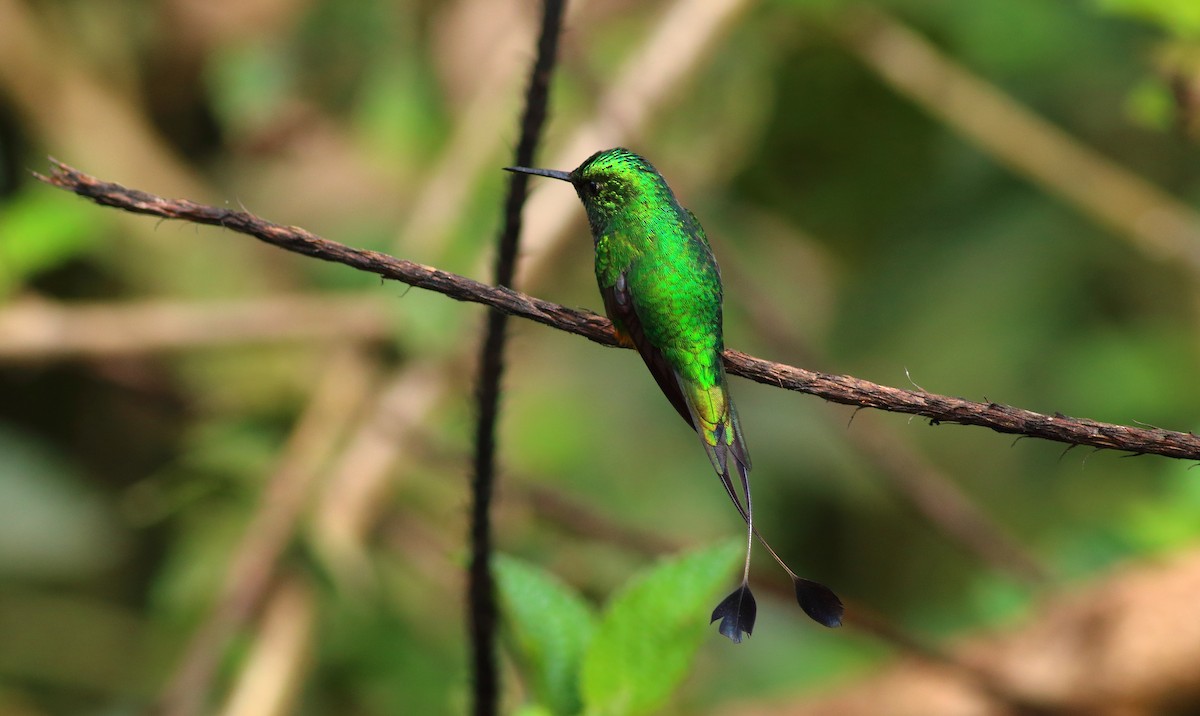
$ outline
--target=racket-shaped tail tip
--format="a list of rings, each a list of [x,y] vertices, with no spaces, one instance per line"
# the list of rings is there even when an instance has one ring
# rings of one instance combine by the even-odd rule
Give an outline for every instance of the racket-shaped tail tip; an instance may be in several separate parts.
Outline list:
[[[832,590],[822,584],[802,578],[794,579],[797,600],[801,608],[810,618],[828,628],[835,628],[841,626],[844,614],[844,605]]]
[[[719,632],[735,643],[741,643],[743,635],[751,636],[756,618],[756,602],[748,585],[743,583],[739,588],[729,595],[714,609],[710,623],[720,619]]]

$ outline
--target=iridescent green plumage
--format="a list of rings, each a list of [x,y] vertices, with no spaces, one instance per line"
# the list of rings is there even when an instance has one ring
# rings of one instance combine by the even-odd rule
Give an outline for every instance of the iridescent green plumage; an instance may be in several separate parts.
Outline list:
[[[681,207],[661,175],[640,156],[618,149],[596,154],[571,174],[586,208],[595,244],[595,270],[606,311],[619,333],[637,348],[665,395],[683,418],[697,430],[717,473],[727,474],[730,453],[748,471],[751,462],[728,394],[722,360],[722,289],[719,271],[704,233],[693,215]]]
[[[570,181],[585,206],[595,246],[595,271],[606,311],[622,340],[638,350],[663,393],[698,435],[723,485],[754,536],[748,473],[751,463],[734,406],[729,394],[723,365],[722,300],[721,276],[703,228],[691,212],[681,207],[664,178],[645,159],[623,148],[600,151],[571,172],[516,167],[510,170]],[[799,603],[811,617],[830,627],[840,623],[841,603],[827,588],[796,576],[764,541],[765,546],[796,582]],[[721,632],[735,641],[753,628],[755,606],[747,585],[749,562],[749,547],[742,587],[719,606],[713,617],[722,619]],[[740,501],[730,475],[732,468],[739,475],[745,502]]]

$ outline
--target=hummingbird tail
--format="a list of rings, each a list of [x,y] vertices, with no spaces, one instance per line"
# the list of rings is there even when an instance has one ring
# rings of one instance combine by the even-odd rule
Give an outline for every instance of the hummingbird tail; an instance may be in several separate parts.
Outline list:
[[[677,381],[693,425],[717,474],[728,473],[728,458],[732,457],[738,469],[748,472],[751,468],[751,463],[735,408],[727,390],[725,374],[722,368],[717,383],[707,387],[687,380],[676,374]]]
[[[835,628],[841,625],[844,612],[844,605],[834,592],[823,584],[800,577],[780,556],[754,525],[749,510],[744,507],[738,495],[728,470],[719,475],[723,486],[738,512],[745,522],[749,532],[762,546],[793,581],[797,601],[805,613],[815,621],[829,628]],[[749,506],[750,498],[748,471],[738,462],[739,477]]]
[[[727,391],[723,372],[720,382],[711,388],[704,388],[679,381],[693,424],[728,496],[747,526],[748,545],[742,585],[748,581],[750,546],[755,538],[789,576],[794,583],[798,603],[810,618],[827,627],[840,626],[844,609],[842,603],[833,591],[818,583],[801,577],[785,562],[756,528],[753,521],[753,511],[749,473],[751,464],[735,409]],[[731,475],[730,462],[738,474],[742,494],[739,495]]]

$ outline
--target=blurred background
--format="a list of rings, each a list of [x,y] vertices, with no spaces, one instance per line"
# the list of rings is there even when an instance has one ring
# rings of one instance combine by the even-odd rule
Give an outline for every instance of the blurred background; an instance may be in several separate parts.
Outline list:
[[[487,281],[539,7],[514,0],[389,1],[277,0],[0,0],[0,714],[326,714],[461,713],[468,703],[463,578],[473,368],[483,309],[257,244],[244,236],[105,210],[36,182],[49,154],[98,177],[164,195],[248,209],[270,220]],[[727,345],[770,359],[893,385],[1130,425],[1198,431],[1200,335],[1200,6],[1190,0],[905,0],[853,4],[831,0],[571,1],[540,165],[569,170],[595,150],[624,144],[650,158],[704,223],[725,275]],[[759,526],[801,572],[833,586],[850,605],[850,626],[826,632],[764,586],[755,636],[735,649],[714,631],[667,714],[839,713],[992,714],[1029,700],[1054,713],[1200,713],[1200,474],[1193,463],[1080,449],[841,406],[733,378],[733,387],[754,459]],[[634,355],[518,320],[512,328],[502,427],[497,546],[553,573],[598,603],[656,556],[737,536],[739,525],[702,453]],[[600,310],[583,212],[568,188],[543,181],[531,189],[519,288],[554,302]],[[521,703],[520,671],[504,659],[508,709]],[[769,586],[776,572],[760,552],[753,579]]]

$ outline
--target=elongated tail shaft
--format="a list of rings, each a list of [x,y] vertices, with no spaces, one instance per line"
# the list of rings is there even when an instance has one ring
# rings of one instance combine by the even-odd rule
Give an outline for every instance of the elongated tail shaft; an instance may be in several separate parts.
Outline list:
[[[748,472],[739,466],[739,471],[743,490],[746,497],[746,507],[742,505],[733,483],[727,471],[720,475],[721,481],[731,501],[745,522],[749,531],[762,545],[781,568],[786,572],[793,582],[797,600],[803,611],[811,618],[826,627],[835,628],[841,625],[844,612],[844,605],[834,592],[823,584],[800,577],[779,555],[753,524]]]
[[[788,565],[754,526],[752,494],[749,477],[750,461],[735,408],[727,390],[723,368],[719,373],[720,382],[709,388],[690,386],[680,379],[680,387],[688,407],[692,425],[696,430],[728,496],[747,526],[748,544],[742,585],[747,584],[752,542],[756,538],[793,581],[798,602],[807,615],[827,628],[840,626],[844,608],[839,598],[824,585],[801,577]],[[730,474],[730,462],[737,470],[744,499],[740,499]]]

